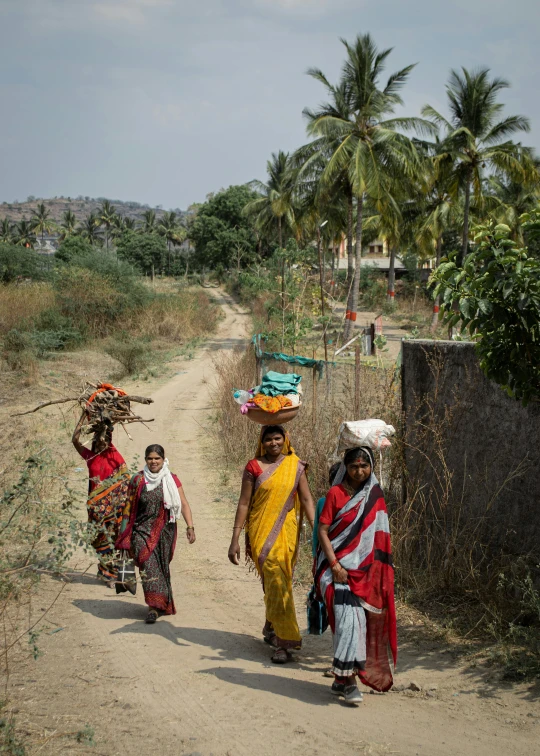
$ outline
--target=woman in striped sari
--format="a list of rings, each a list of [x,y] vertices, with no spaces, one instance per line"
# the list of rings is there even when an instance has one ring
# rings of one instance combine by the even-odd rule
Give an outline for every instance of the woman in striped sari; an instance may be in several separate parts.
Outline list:
[[[117,577],[117,570],[113,559],[114,545],[117,537],[130,479],[130,475],[124,459],[112,443],[112,428],[104,440],[95,438],[89,450],[80,441],[80,433],[87,416],[84,412],[73,433],[72,440],[74,447],[87,463],[89,475],[89,489],[87,503],[88,521],[95,526],[97,533],[92,544],[99,558],[98,571],[98,578],[105,582],[107,586],[113,588]]]
[[[275,648],[272,658],[273,663],[284,664],[291,658],[290,651],[301,647],[301,638],[296,617],[292,585],[293,571],[297,556],[302,516],[304,512],[313,527],[314,507],[305,472],[307,465],[296,456],[285,431],[281,426],[264,426],[256,457],[248,463],[244,472],[240,497],[228,557],[233,564],[239,564],[240,552],[239,535],[245,524],[246,530],[246,556],[252,560],[262,580],[266,612],[266,620],[263,630],[263,639]]]
[[[334,656],[332,670],[335,676],[331,693],[344,697],[346,703],[356,705],[363,700],[356,684],[356,674],[365,685],[379,691],[389,691],[393,682],[388,656],[389,648],[395,665],[397,658],[397,640],[394,598],[394,580],[388,519],[384,496],[374,472],[374,459],[369,447],[358,447],[347,452],[325,501],[319,520],[319,547],[315,564],[315,580],[320,595],[325,603],[334,639]]]

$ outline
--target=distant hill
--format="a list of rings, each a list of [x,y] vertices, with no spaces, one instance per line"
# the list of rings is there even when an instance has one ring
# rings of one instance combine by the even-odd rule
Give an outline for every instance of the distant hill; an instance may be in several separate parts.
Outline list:
[[[32,211],[36,209],[38,204],[43,203],[51,212],[51,216],[54,221],[60,223],[66,210],[71,210],[75,215],[78,221],[82,221],[92,212],[96,213],[105,198],[101,197],[95,198],[79,196],[75,198],[65,197],[57,197],[49,199],[42,199],[31,196],[24,202],[4,202],[0,204],[0,220],[7,218],[13,222],[18,222],[24,218],[29,219],[32,215]],[[146,210],[153,209],[159,219],[166,211],[161,207],[153,207],[133,201],[110,200],[119,215],[141,221]],[[178,208],[172,208],[182,218],[187,213]]]

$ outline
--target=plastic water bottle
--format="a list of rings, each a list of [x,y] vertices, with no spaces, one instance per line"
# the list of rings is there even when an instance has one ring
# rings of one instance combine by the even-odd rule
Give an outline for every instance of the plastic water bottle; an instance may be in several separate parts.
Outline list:
[[[251,401],[253,397],[252,394],[247,391],[243,390],[235,390],[233,393],[233,398],[238,404],[243,405]]]

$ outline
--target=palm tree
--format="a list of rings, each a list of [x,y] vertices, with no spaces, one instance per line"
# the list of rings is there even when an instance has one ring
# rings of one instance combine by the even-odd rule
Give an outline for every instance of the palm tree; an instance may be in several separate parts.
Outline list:
[[[73,211],[69,210],[66,210],[63,215],[61,226],[61,239],[63,240],[68,238],[75,234],[77,223],[77,219]]]
[[[14,236],[16,245],[33,248],[36,241],[36,236],[34,232],[34,228],[33,223],[23,218],[19,223],[15,225],[15,234]]]
[[[11,243],[13,240],[14,226],[8,218],[4,218],[0,223],[0,242],[7,243]]]
[[[267,183],[252,179],[249,185],[261,195],[248,203],[244,209],[245,214],[254,218],[256,227],[262,231],[267,231],[277,226],[279,248],[283,248],[283,224],[288,225],[290,230],[294,229],[295,222],[294,213],[292,168],[289,154],[282,151],[272,154],[271,158],[267,163]]]
[[[527,149],[528,157],[535,169],[530,177],[523,181],[516,181],[501,175],[492,175],[487,180],[487,187],[488,195],[485,203],[489,213],[498,223],[504,223],[512,229],[512,236],[518,243],[523,244],[523,228],[519,220],[521,215],[534,209],[540,203],[540,161],[534,155],[533,150]]]
[[[370,35],[359,35],[352,45],[342,40],[347,52],[341,75],[341,85],[346,94],[349,112],[347,118],[340,113],[332,113],[332,105],[326,104],[316,112],[310,114],[308,133],[315,137],[325,137],[332,146],[333,151],[321,179],[330,185],[346,172],[356,200],[356,224],[355,273],[347,304],[347,320],[344,339],[350,339],[358,306],[359,294],[364,204],[368,196],[376,207],[384,198],[385,176],[389,174],[413,175],[418,169],[419,159],[414,143],[397,129],[415,129],[433,130],[424,120],[412,118],[387,118],[402,101],[399,93],[413,67],[409,66],[391,75],[383,89],[379,88],[379,80],[391,48],[379,53]],[[333,89],[326,81],[327,88]]]
[[[346,204],[347,214],[346,226],[344,226],[347,242],[347,280],[351,281],[354,274],[353,218],[354,212],[354,192],[350,181],[347,165],[329,186],[328,181],[321,179],[332,155],[339,146],[339,138],[331,141],[326,135],[314,140],[308,145],[299,149],[295,155],[303,164],[301,168],[300,175],[310,172],[313,180],[319,185],[319,191],[333,198],[338,198]],[[304,116],[308,121],[308,128],[323,115],[334,117],[344,120],[349,120],[352,116],[349,96],[350,92],[344,81],[335,86],[331,85],[323,72],[318,69],[309,69],[307,73],[325,86],[330,99],[329,103],[325,104],[315,112],[308,108],[303,109]]]
[[[159,222],[157,228],[157,232],[164,237],[167,243],[168,251],[168,271],[170,276],[171,260],[171,247],[182,242],[185,237],[185,231],[179,222],[176,212],[175,211],[165,212]]]
[[[135,218],[131,218],[127,216],[123,218],[122,223],[124,229],[127,230],[135,231],[137,226]]]
[[[105,236],[106,248],[108,251],[109,245],[109,240],[111,233],[111,229],[114,225],[117,214],[115,209],[111,202],[105,199],[98,211],[97,217],[99,221],[99,225],[102,225],[105,229]]]
[[[498,93],[510,86],[508,82],[499,78],[490,79],[487,67],[470,72],[462,67],[462,74],[452,69],[446,89],[451,118],[446,118],[429,105],[424,106],[422,114],[444,130],[444,152],[440,155],[443,160],[450,156],[455,163],[452,191],[455,197],[463,191],[464,199],[462,245],[458,263],[462,263],[468,248],[471,192],[478,206],[482,201],[485,170],[495,172],[518,181],[525,179],[530,172],[529,162],[519,146],[507,138],[521,131],[528,132],[530,128],[529,120],[523,116],[508,116],[499,121],[504,105],[497,101]]]
[[[77,231],[79,235],[87,240],[93,246],[99,243],[102,239],[101,234],[99,229],[100,225],[100,219],[95,213],[91,212],[79,226]]]
[[[148,209],[143,214],[143,224],[139,230],[143,233],[154,233],[156,230],[156,214],[154,210]]]
[[[44,234],[51,232],[55,225],[51,217],[50,210],[48,210],[43,202],[37,205],[37,209],[32,211],[32,216],[30,220],[30,224],[32,231],[41,234],[41,246],[43,249],[44,241]]]

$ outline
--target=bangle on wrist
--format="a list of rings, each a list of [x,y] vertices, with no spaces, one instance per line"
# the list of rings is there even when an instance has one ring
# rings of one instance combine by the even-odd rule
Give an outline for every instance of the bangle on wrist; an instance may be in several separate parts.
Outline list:
[[[192,524],[191,526],[187,526],[186,528],[186,532],[188,530],[194,530],[194,526]]]
[[[333,569],[339,562],[339,561],[336,557],[335,560],[330,564],[330,568]]]

